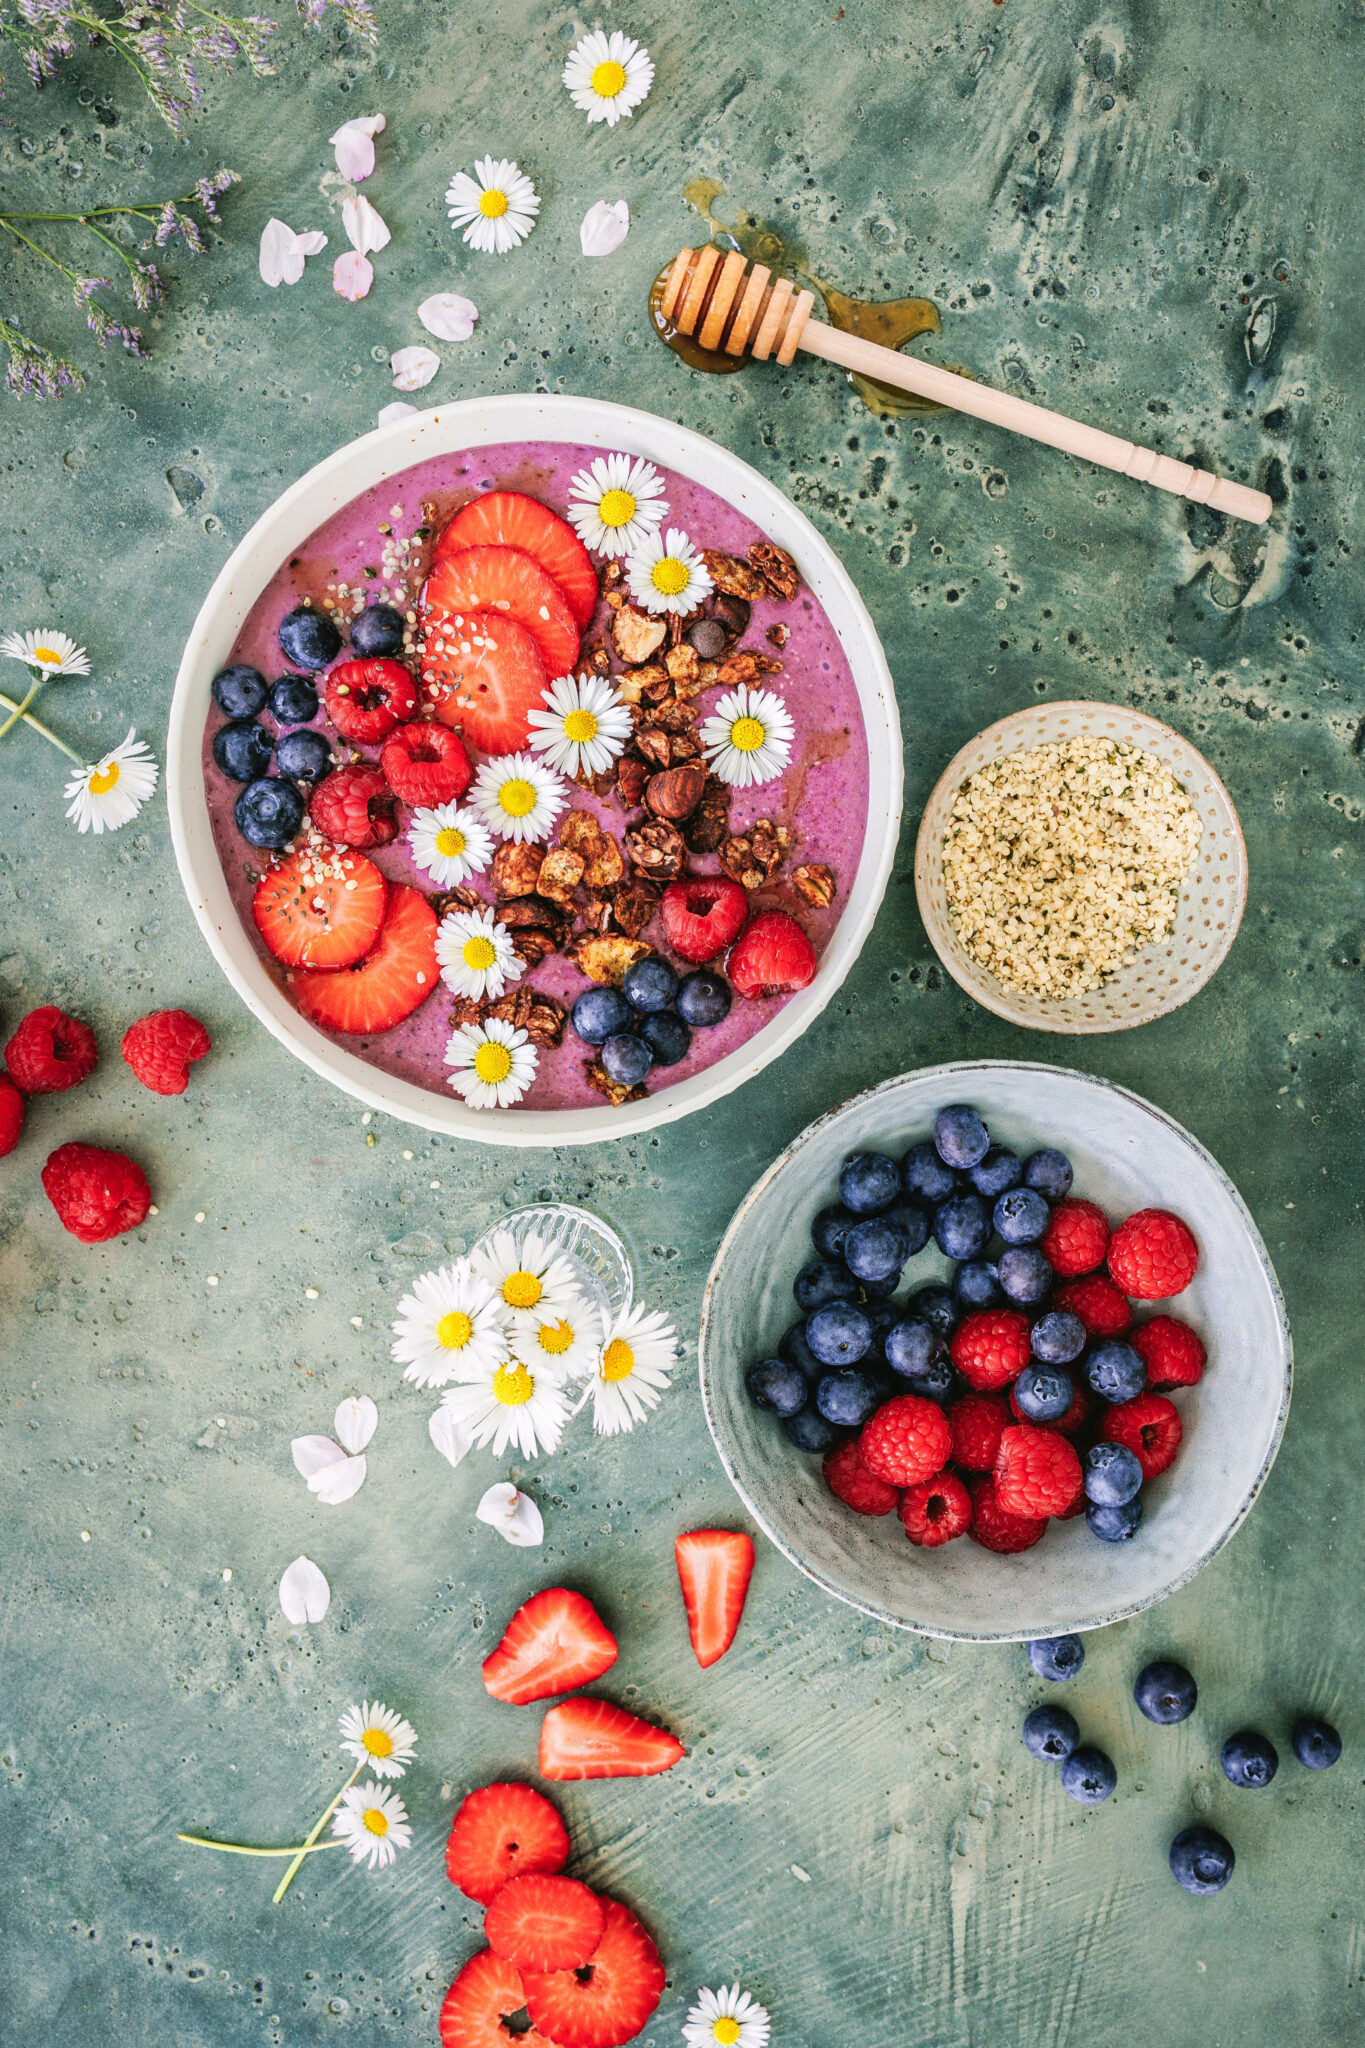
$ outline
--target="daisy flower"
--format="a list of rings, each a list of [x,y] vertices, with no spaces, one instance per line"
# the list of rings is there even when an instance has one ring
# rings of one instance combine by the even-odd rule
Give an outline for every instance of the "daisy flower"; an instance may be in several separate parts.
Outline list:
[[[472,791],[472,801],[487,827],[497,838],[536,843],[547,839],[566,798],[561,778],[524,752],[485,762],[479,769]]]
[[[637,1303],[611,1326],[589,1385],[595,1430],[605,1436],[629,1431],[659,1404],[660,1394],[668,1388],[676,1356],[676,1332],[661,1312],[648,1312]]]
[[[438,929],[434,947],[444,983],[457,995],[477,1000],[499,998],[509,982],[519,980],[525,971],[523,962],[513,950],[510,935],[490,908],[466,911],[452,910],[444,917]]]
[[[768,2012],[737,1984],[715,1991],[703,1987],[698,1993],[697,2002],[689,2011],[682,2032],[688,2048],[766,2048],[771,2030]]]
[[[405,1719],[379,1702],[363,1702],[360,1707],[348,1706],[340,1719],[341,1747],[359,1763],[370,1767],[378,1777],[385,1779],[401,1777],[414,1752],[417,1733]]]
[[[391,1355],[404,1369],[404,1378],[419,1387],[437,1386],[505,1357],[506,1346],[502,1331],[503,1313],[489,1281],[474,1273],[468,1260],[461,1258],[438,1270],[417,1277],[411,1292],[400,1299]]]
[[[493,840],[476,812],[452,802],[415,810],[407,836],[415,864],[444,888],[453,888],[486,868],[494,853]]]
[[[159,771],[147,745],[136,738],[136,730],[131,728],[123,743],[102,757],[96,764],[84,768],[65,786],[64,798],[71,800],[65,816],[76,823],[81,834],[91,830],[97,835],[118,829],[137,816],[144,802],[155,792]]]
[[[561,675],[542,694],[547,710],[532,709],[527,715],[532,730],[528,746],[544,754],[553,767],[565,774],[607,772],[622,751],[633,730],[632,716],[609,679],[586,673],[579,676]]]
[[[568,1412],[559,1377],[510,1356],[501,1364],[482,1373],[478,1380],[448,1388],[441,1398],[442,1406],[457,1425],[469,1431],[479,1446],[490,1446],[496,1458],[512,1443],[523,1457],[534,1458],[542,1450],[552,1456],[558,1447]]]
[[[535,1078],[539,1057],[525,1030],[491,1016],[482,1023],[457,1026],[447,1044],[444,1061],[452,1070],[448,1083],[472,1108],[504,1108],[518,1101]]]
[[[398,1851],[409,1847],[412,1837],[405,1805],[399,1795],[374,1782],[346,1788],[332,1823],[332,1834],[345,1842],[353,1861],[368,1863],[370,1868],[382,1868],[394,1863]]]
[[[642,459],[616,453],[597,458],[571,479],[568,517],[586,546],[613,558],[637,552],[666,516],[668,506],[662,496],[663,480],[657,468]]]
[[[544,1321],[557,1319],[580,1307],[580,1291],[569,1260],[530,1231],[519,1249],[510,1231],[497,1230],[471,1253],[471,1266],[488,1282],[501,1308],[505,1324],[516,1314],[533,1315]]]
[[[626,565],[627,581],[635,601],[653,614],[670,613],[685,615],[696,609],[713,590],[712,578],[686,533],[672,528],[662,537],[657,531],[649,535],[641,548],[631,554]]]
[[[89,674],[90,662],[87,653],[66,635],[54,629],[47,629],[40,632],[9,633],[0,638],[0,656],[13,659],[40,670],[45,680],[53,675]]]
[[[740,788],[764,783],[783,773],[790,760],[794,723],[782,699],[773,692],[743,685],[721,697],[712,714],[701,723],[700,739],[710,767],[724,783]]]
[[[475,164],[473,178],[464,172],[457,173],[445,193],[452,225],[463,230],[464,243],[481,252],[503,255],[520,244],[532,228],[541,203],[534,187],[512,160],[494,160],[490,156]]]
[[[530,1311],[513,1312],[508,1326],[508,1342],[515,1354],[546,1372],[555,1371],[564,1380],[578,1380],[595,1370],[601,1342],[601,1322],[597,1311],[581,1300],[561,1310],[548,1311],[542,1306]]]
[[[589,124],[604,122],[613,127],[619,119],[629,117],[650,91],[655,67],[644,47],[618,30],[608,35],[600,29],[582,38],[569,56],[561,78],[576,106],[588,116]]]

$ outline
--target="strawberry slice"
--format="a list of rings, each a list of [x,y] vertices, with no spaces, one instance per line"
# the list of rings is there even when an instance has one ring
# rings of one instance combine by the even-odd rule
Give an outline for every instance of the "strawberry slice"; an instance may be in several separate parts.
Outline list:
[[[559,1874],[570,1854],[570,1838],[558,1811],[540,1792],[521,1782],[495,1782],[468,1794],[454,1816],[445,1852],[447,1876],[467,1896],[487,1906],[505,1883],[525,1873]]]
[[[510,1704],[523,1704],[564,1693],[596,1680],[617,1661],[618,1644],[584,1595],[561,1588],[549,1588],[528,1599],[513,1615],[498,1646],[483,1662],[484,1687],[494,1697]]]
[[[539,1744],[539,1772],[550,1781],[563,1781],[656,1775],[672,1768],[685,1754],[683,1747],[669,1732],[643,1720],[605,1700],[578,1696],[548,1710],[542,1725]]]
[[[470,612],[455,619],[429,622],[421,672],[424,694],[439,721],[458,730],[466,742],[491,755],[519,751],[527,745],[530,730],[528,713],[543,706],[548,676],[536,642],[529,630],[501,612]]]
[[[665,1983],[665,1972],[655,1944],[638,1919],[618,1901],[606,1899],[603,1938],[586,1967],[545,1974],[521,1972],[527,2010],[538,2032],[563,2048],[621,2048],[643,2029],[658,2005]]]
[[[688,877],[668,884],[661,901],[661,913],[666,940],[671,950],[690,963],[703,963],[715,957],[737,938],[748,915],[748,897],[742,885],[726,876]]]
[[[581,635],[573,614],[557,583],[533,556],[518,548],[483,545],[463,549],[433,564],[422,599],[428,635],[435,620],[442,615],[452,622],[474,611],[492,611],[511,618],[531,632],[551,679],[572,671],[578,659]]]
[[[496,1955],[491,1949],[483,1949],[468,1961],[450,1986],[443,2001],[438,2022],[442,2048],[509,2048],[513,2038],[524,2048],[554,2048],[534,2026],[514,2036],[503,2022],[525,2009],[526,1997],[522,1979],[515,1966]]]
[[[494,1952],[521,1970],[548,1972],[577,1969],[587,1964],[600,1943],[605,1927],[604,1903],[584,1883],[558,1875],[530,1874],[510,1879],[489,1904],[485,1919],[485,1935]]]
[[[388,889],[379,868],[361,855],[323,843],[291,854],[275,862],[257,885],[252,902],[252,917],[267,948],[285,966],[327,970],[351,966],[371,950],[383,925]]]
[[[454,516],[435,543],[432,560],[437,561],[462,549],[487,544],[515,547],[534,557],[559,586],[581,631],[588,627],[598,600],[598,579],[589,554],[573,527],[534,497],[514,491],[494,491],[472,501]]]
[[[396,884],[389,889],[386,914],[375,944],[354,966],[321,972],[295,972],[290,978],[290,993],[299,1011],[314,1024],[336,1033],[375,1034],[387,1031],[409,1016],[434,992],[440,978],[434,943],[438,923],[433,909],[416,889]]]
[[[726,966],[733,986],[742,997],[756,999],[790,993],[805,987],[813,980],[817,965],[813,944],[799,924],[783,911],[766,911],[753,918],[732,948]]]
[[[754,1544],[746,1533],[704,1528],[678,1536],[675,1543],[675,1557],[685,1603],[690,1636],[698,1664],[705,1669],[719,1660],[732,1645],[743,1611],[755,1560]]]

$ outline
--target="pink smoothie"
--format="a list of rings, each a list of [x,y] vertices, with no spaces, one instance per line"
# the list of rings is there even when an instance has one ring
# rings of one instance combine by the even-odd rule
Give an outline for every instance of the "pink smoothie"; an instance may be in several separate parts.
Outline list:
[[[855,685],[839,640],[825,614],[803,585],[791,603],[756,601],[741,647],[772,652],[765,630],[779,620],[791,629],[781,654],[786,673],[764,681],[783,695],[797,728],[791,765],[780,779],[732,795],[731,831],[765,817],[789,829],[791,849],[767,886],[751,896],[752,908],[781,908],[796,916],[821,954],[845,907],[863,845],[868,803],[867,747]],[[229,660],[254,665],[271,681],[289,669],[277,645],[278,624],[300,601],[337,609],[339,623],[363,602],[389,602],[412,611],[425,574],[429,542],[417,529],[435,534],[458,507],[491,488],[523,490],[565,516],[571,477],[601,451],[569,443],[519,443],[434,458],[365,493],[322,525],[270,581],[243,626]],[[338,1043],[382,1070],[439,1093],[449,1087],[444,1059],[453,1000],[442,984],[411,1018],[379,1037],[338,1037]],[[251,915],[251,897],[270,856],[246,844],[236,829],[232,809],[241,786],[220,774],[210,744],[224,717],[210,699],[202,754],[209,815],[234,904],[269,974],[287,990],[285,973],[260,942]],[[710,490],[665,471],[668,527],[683,527],[695,544],[743,557],[762,530]],[[745,1043],[765,1026],[791,997],[748,1001],[736,996],[729,1017],[718,1028],[694,1030],[689,1055],[674,1067],[655,1069],[647,1085],[652,1091],[699,1072]],[[560,1048],[540,1048],[538,1073],[520,1106],[539,1110],[609,1104],[584,1079],[590,1053],[567,1025]],[[391,845],[367,853],[389,879],[435,894],[439,886],[412,862],[406,840],[407,811],[400,807],[400,834]],[[528,983],[570,1005],[589,983],[570,959],[554,954],[529,973]],[[824,862],[837,879],[834,901],[822,911],[803,902],[788,879],[798,864]],[[615,798],[600,801],[571,783],[568,807],[592,810],[620,840],[627,816]],[[606,605],[602,605],[587,637],[606,640]],[[692,872],[718,872],[716,857],[691,857]],[[703,719],[720,693],[713,689],[693,701]],[[641,936],[666,951],[657,918]],[[492,902],[487,875],[467,883]],[[336,742],[323,709],[316,725]]]

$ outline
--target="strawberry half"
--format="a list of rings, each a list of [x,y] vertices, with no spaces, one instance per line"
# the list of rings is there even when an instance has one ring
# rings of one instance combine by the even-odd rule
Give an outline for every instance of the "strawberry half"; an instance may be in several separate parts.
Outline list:
[[[442,723],[412,722],[398,727],[381,747],[380,766],[395,794],[408,806],[435,806],[455,801],[464,794],[473,778],[473,770],[461,738]]]
[[[662,895],[661,914],[666,940],[671,950],[687,961],[700,965],[724,951],[738,936],[748,915],[748,898],[742,886],[726,876],[709,877],[689,877],[670,883]]]
[[[541,1727],[538,1758],[540,1775],[552,1782],[655,1775],[670,1769],[686,1754],[682,1746],[670,1733],[606,1701],[589,1697],[576,1697],[548,1710]]]
[[[586,1967],[545,1974],[521,1972],[526,2008],[537,2030],[561,2048],[621,2048],[641,2031],[657,2007],[667,1980],[655,1943],[635,1916],[616,1900],[605,1900],[605,1929],[599,1945]]]
[[[446,1875],[465,1895],[487,1906],[504,1884],[526,1873],[559,1874],[570,1854],[570,1836],[556,1808],[537,1790],[520,1782],[496,1782],[468,1794],[454,1816],[445,1852]]]
[[[584,1595],[562,1588],[549,1588],[533,1596],[514,1613],[498,1646],[483,1662],[483,1681],[490,1695],[507,1703],[519,1705],[562,1694],[595,1681],[617,1661],[618,1644]]]
[[[526,1995],[522,1979],[515,1966],[487,1949],[477,1953],[461,1970],[443,1999],[438,2025],[442,2048],[509,2048],[514,2038],[522,2048],[542,2048],[546,2038],[533,2027],[514,2036],[503,2022],[525,2009]]]
[[[486,1908],[485,1935],[494,1952],[521,1970],[548,1972],[577,1969],[588,1963],[602,1937],[606,1921],[603,1903],[586,1884],[560,1875],[530,1874],[509,1879]]]
[[[686,1609],[690,1638],[699,1665],[706,1669],[724,1655],[733,1642],[742,1615],[755,1560],[754,1544],[747,1533],[705,1528],[680,1535],[675,1541],[675,1557]]]
[[[440,976],[435,947],[437,920],[432,908],[417,890],[403,885],[390,886],[384,921],[374,945],[354,966],[320,972],[299,971],[290,976],[289,990],[296,1007],[308,1020],[326,1030],[353,1035],[386,1032],[408,1017],[434,992]]]
[[[417,705],[416,687],[411,672],[400,663],[389,658],[378,657],[344,662],[330,672],[326,685],[326,709],[331,722],[344,737],[359,744],[372,744],[385,738],[398,724],[412,717]]]
[[[433,562],[470,547],[486,544],[514,547],[534,557],[558,585],[581,631],[587,629],[598,600],[598,578],[586,547],[569,524],[535,498],[519,492],[495,491],[475,499],[455,515],[434,544]]]
[[[542,708],[548,677],[537,643],[527,628],[500,613],[472,612],[447,620],[428,621],[421,673],[424,693],[440,723],[458,730],[466,742],[493,756],[525,748],[530,732],[528,712]]]
[[[328,970],[351,966],[371,950],[384,922],[388,887],[379,869],[361,855],[322,845],[289,854],[272,865],[257,885],[252,902],[252,916],[261,938],[274,957],[289,967]]]
[[[816,956],[810,940],[794,919],[782,911],[765,911],[752,920],[731,949],[727,965],[730,980],[740,996],[755,999],[792,993],[809,985],[816,972]]]
[[[433,564],[422,599],[428,638],[437,616],[444,614],[450,621],[473,612],[495,612],[511,618],[530,632],[551,679],[573,671],[582,641],[576,619],[557,583],[531,554],[519,548],[482,545],[463,548]]]

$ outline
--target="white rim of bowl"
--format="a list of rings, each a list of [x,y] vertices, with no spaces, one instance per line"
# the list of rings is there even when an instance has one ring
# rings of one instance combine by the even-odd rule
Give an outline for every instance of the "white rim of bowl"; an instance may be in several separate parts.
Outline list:
[[[454,402],[365,434],[312,467],[269,506],[234,549],[200,608],[177,673],[167,740],[167,803],[177,865],[196,920],[218,964],[256,1019],[311,1069],[374,1110],[440,1133],[495,1145],[528,1147],[605,1142],[656,1128],[719,1100],[766,1067],[801,1036],[839,989],[860,953],[885,893],[898,843],[903,791],[902,744],[894,684],[875,626],[846,568],[806,516],[763,474],[705,436],[635,408],[564,395],[517,394]],[[291,551],[360,493],[432,456],[520,440],[554,440],[640,455],[715,491],[796,556],[804,580],[830,617],[850,664],[862,711],[869,763],[868,817],[861,854],[845,910],[825,948],[814,980],[753,1038],[701,1073],[631,1104],[551,1111],[481,1110],[385,1073],[307,1023],[270,979],[233,905],[208,818],[201,755],[209,681],[226,659],[249,609]],[[841,628],[830,604],[845,614]]]

